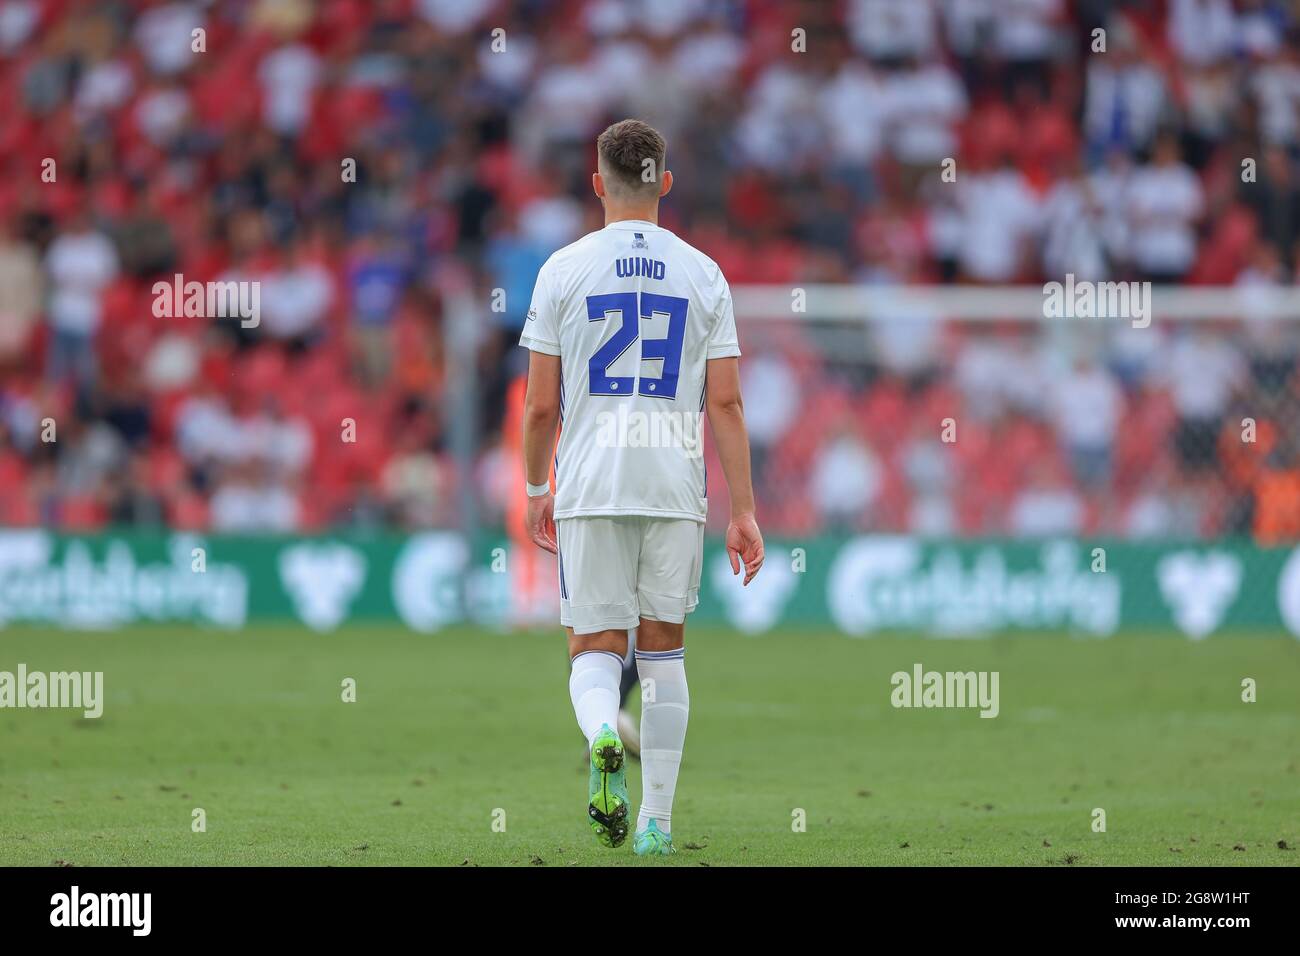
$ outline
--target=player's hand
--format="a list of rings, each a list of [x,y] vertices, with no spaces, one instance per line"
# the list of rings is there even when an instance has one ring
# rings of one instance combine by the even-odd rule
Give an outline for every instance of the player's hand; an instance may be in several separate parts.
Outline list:
[[[558,553],[556,527],[553,514],[554,508],[554,498],[552,494],[529,498],[527,506],[526,529],[532,541],[541,548],[553,554]]]
[[[730,560],[734,575],[739,574],[743,563],[745,574],[742,586],[747,586],[761,568],[764,558],[764,547],[761,533],[752,512],[733,516],[726,533],[726,549]]]

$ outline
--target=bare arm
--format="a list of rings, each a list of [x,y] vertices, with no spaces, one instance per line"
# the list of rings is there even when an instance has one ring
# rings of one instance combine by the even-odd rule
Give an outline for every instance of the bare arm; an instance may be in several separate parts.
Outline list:
[[[550,479],[550,462],[555,447],[556,431],[559,421],[561,357],[531,351],[523,420],[523,444],[526,481],[535,485],[548,484]],[[552,553],[556,553],[556,534],[553,515],[554,503],[553,494],[528,499],[527,530],[534,543]]]
[[[731,512],[726,544],[734,573],[738,575],[742,561],[745,569],[744,585],[748,584],[758,572],[764,560],[763,541],[754,515],[755,503],[751,476],[749,443],[744,419],[737,357],[708,360],[706,384],[706,410],[730,494]]]

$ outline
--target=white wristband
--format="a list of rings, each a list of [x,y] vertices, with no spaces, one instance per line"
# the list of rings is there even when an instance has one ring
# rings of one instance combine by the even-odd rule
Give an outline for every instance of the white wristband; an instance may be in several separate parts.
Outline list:
[[[526,483],[527,495],[531,498],[540,497],[549,494],[551,490],[549,482],[545,483],[539,484]]]

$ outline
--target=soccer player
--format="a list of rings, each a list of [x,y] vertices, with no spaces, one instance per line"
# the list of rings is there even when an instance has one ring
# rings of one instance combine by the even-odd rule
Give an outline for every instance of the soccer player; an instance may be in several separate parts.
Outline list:
[[[725,540],[733,571],[748,585],[763,564],[763,542],[755,519],[749,449],[739,385],[738,346],[730,288],[715,262],[657,224],[659,201],[672,187],[663,136],[643,122],[624,119],[598,136],[598,169],[591,180],[605,212],[605,226],[553,254],[540,271],[520,342],[531,351],[523,427],[528,531],[534,543],[558,556],[562,624],[566,627],[572,664],[569,688],[577,721],[590,746],[588,821],[601,844],[615,848],[625,841],[630,825],[623,742],[616,730],[621,671],[630,629],[637,628],[635,656],[643,689],[640,734],[643,794],[632,848],[639,855],[672,853],[671,811],[686,732],[689,702],[684,662],[684,620],[697,604],[707,501],[700,414],[706,411],[730,494],[731,516]],[[555,494],[548,481],[554,449]]]

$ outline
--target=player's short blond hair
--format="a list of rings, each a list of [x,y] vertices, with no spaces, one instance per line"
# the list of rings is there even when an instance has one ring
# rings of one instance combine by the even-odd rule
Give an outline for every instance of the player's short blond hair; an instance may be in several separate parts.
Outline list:
[[[597,140],[599,168],[607,189],[628,197],[649,198],[657,196],[662,178],[666,153],[666,142],[659,132],[644,122],[633,119],[626,119],[610,126],[601,133]]]

